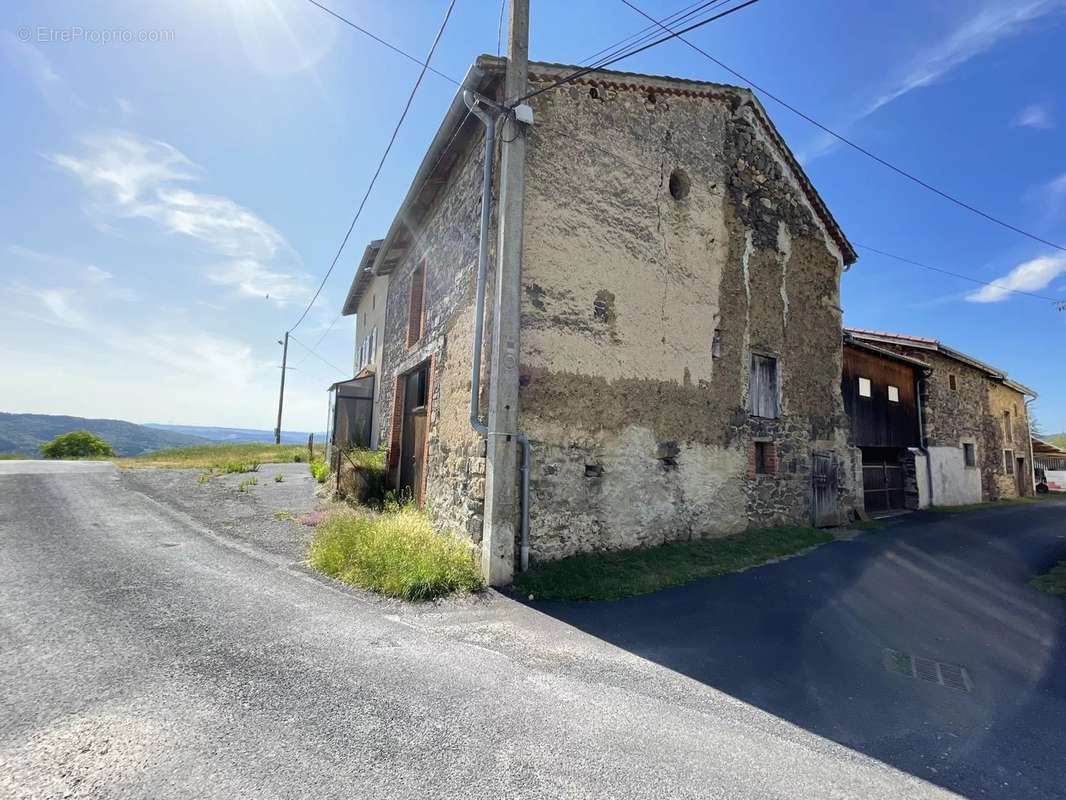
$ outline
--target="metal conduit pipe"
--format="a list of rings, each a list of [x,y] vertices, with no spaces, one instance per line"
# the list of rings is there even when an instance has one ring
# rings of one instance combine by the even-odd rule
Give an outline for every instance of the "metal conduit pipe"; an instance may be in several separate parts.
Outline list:
[[[464,101],[470,110],[484,125],[484,163],[476,288],[469,413],[471,427],[482,436],[488,436],[488,426],[480,420],[479,413],[480,375],[481,369],[485,287],[487,269],[489,238],[489,229],[491,222],[493,169],[495,138],[495,118],[479,107],[479,99],[471,91],[467,90],[463,93]]]
[[[492,189],[496,122],[494,116],[479,107],[480,98],[467,89],[463,95],[465,103],[470,110],[484,125],[484,163],[479,241],[478,270],[477,274],[469,410],[469,418],[472,428],[482,436],[490,435],[487,425],[481,421],[479,411],[480,380],[484,315],[484,303],[492,204]],[[522,449],[521,486],[520,553],[520,569],[524,572],[528,568],[529,546],[529,493],[531,450],[528,438],[521,432],[515,435]]]

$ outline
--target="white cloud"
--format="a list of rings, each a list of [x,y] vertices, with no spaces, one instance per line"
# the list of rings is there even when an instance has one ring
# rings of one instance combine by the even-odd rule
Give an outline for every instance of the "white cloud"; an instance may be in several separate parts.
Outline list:
[[[889,83],[868,103],[838,127],[845,130],[903,96],[917,89],[927,87],[945,78],[949,73],[973,59],[991,50],[1003,41],[1024,31],[1036,20],[1066,8],[1066,0],[987,0],[982,7],[934,44],[917,53],[899,77]],[[831,151],[839,142],[833,137],[819,133],[808,147],[802,149],[799,161],[805,164]]]
[[[309,279],[299,268],[299,259],[280,232],[248,209],[227,197],[191,191],[184,184],[197,180],[203,171],[176,148],[163,142],[142,139],[130,133],[115,132],[86,137],[82,155],[56,154],[48,156],[53,163],[77,176],[94,194],[95,202],[91,209],[115,219],[143,218],[151,221],[167,234],[178,234],[203,244],[212,256],[207,278],[212,282],[233,288],[243,296],[267,298],[279,306],[303,300],[309,293]]]
[[[1044,130],[1055,127],[1047,108],[1038,104],[1031,104],[1022,109],[1015,118],[1012,124],[1016,127],[1026,127],[1038,130]]]
[[[116,97],[115,102],[119,109],[123,114],[130,115],[135,111],[135,107],[131,100],[123,97]]]
[[[1021,291],[1034,292],[1045,288],[1060,274],[1066,273],[1066,256],[1042,256],[1019,264],[1003,277],[996,279],[989,285],[967,295],[966,299],[971,302],[985,303],[998,302],[1008,298],[1012,291]]]
[[[86,269],[90,283],[101,283],[109,280],[113,278],[113,274],[90,264]]]
[[[71,413],[144,422],[158,421],[194,424],[272,427],[276,400],[279,349],[270,342],[260,354],[245,342],[205,330],[203,318],[152,314],[151,320],[122,322],[100,301],[99,288],[63,286],[35,288],[20,284],[0,285],[0,291],[18,302],[7,302],[13,313],[0,318],[0,332],[10,344],[5,350],[5,367],[20,379],[4,389],[4,410],[32,410],[44,413]],[[286,421],[292,428],[319,429],[324,411],[323,377],[293,373],[286,392]],[[26,329],[27,320],[51,329],[33,338],[16,335]],[[85,389],[74,394],[55,390],[58,381]]]
[[[42,51],[29,42],[20,41],[15,35],[5,31],[0,33],[0,49],[14,68],[23,74],[35,87],[44,100],[55,108],[63,108],[71,106],[86,108],[85,104],[56,71]]]
[[[939,42],[919,54],[912,62],[902,79],[891,86],[870,105],[864,115],[869,114],[909,92],[933,84],[961,65],[990,50],[1002,41],[1020,32],[1030,23],[1063,7],[1063,0],[1027,0],[1023,2],[1008,2],[998,0],[981,9]]]

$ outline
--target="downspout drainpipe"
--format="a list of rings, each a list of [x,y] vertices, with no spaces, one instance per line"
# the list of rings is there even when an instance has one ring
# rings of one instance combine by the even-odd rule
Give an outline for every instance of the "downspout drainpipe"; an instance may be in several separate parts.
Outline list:
[[[484,303],[490,233],[496,120],[493,116],[480,108],[481,98],[467,89],[464,93],[464,102],[470,110],[484,125],[484,165],[475,305],[469,415],[471,428],[483,437],[489,436],[488,426],[480,420],[479,407],[480,381],[484,316]],[[519,432],[516,437],[522,449],[521,483],[520,569],[524,572],[528,569],[529,549],[529,489],[531,453],[528,438]]]
[[[1030,475],[1030,486],[1032,490],[1033,496],[1036,496],[1035,464],[1035,458],[1032,444],[1033,438],[1032,434],[1030,410],[1029,405],[1039,398],[1035,396],[1028,400],[1024,401],[1024,405],[1026,412],[1026,418],[1029,459]]]

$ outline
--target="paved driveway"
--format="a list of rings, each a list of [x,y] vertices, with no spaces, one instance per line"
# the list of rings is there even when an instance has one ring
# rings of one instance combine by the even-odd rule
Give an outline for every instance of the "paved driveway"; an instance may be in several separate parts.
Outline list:
[[[595,636],[855,750],[967,796],[1011,800],[1066,797],[1066,601],[1032,590],[1025,581],[1066,555],[1066,502],[951,515],[917,514],[897,519],[889,528],[825,546],[804,557],[647,596],[609,603],[537,604],[540,609]],[[886,650],[946,663],[941,679],[928,660],[916,666],[935,683],[890,671],[885,665],[914,671],[913,662],[886,654]],[[965,667],[973,691],[942,685],[958,683],[957,665]]]
[[[588,798],[941,798],[947,792],[729,696],[743,687],[714,688],[708,672],[696,681],[667,668],[677,642],[646,652],[662,666],[497,595],[462,602],[413,609],[347,592],[309,575],[268,538],[265,548],[244,530],[214,530],[182,509],[205,512],[204,504],[155,500],[108,466],[0,464],[0,798]],[[705,664],[745,650],[731,641],[720,648],[698,627],[691,651]],[[792,668],[808,676],[809,633],[802,624],[794,640],[799,655]],[[191,474],[188,481],[166,484],[159,497],[200,490]],[[767,580],[780,569],[802,575],[800,562],[770,569]],[[634,607],[620,606],[647,635]],[[974,667],[980,692],[985,677]]]

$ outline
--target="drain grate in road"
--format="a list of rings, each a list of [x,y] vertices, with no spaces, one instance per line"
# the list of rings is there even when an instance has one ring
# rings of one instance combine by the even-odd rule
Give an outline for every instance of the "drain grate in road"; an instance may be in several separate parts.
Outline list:
[[[887,648],[883,652],[883,665],[887,671],[970,693],[973,687],[967,670],[962,666],[920,657]]]

